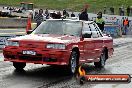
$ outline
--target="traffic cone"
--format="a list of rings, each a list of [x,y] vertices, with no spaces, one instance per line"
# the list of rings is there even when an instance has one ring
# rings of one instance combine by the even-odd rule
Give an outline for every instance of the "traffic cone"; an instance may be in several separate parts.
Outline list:
[[[26,33],[29,31],[27,30],[32,30],[31,25],[31,17],[28,17],[26,29]]]

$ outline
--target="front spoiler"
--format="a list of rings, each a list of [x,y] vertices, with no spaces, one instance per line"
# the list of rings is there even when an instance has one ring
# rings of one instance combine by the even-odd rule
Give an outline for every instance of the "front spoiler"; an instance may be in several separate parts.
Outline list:
[[[4,61],[17,62],[32,63],[37,64],[41,64],[54,65],[68,65],[68,63],[64,62],[49,62],[37,61],[33,61],[21,60],[16,59],[14,60],[8,59],[4,59]]]

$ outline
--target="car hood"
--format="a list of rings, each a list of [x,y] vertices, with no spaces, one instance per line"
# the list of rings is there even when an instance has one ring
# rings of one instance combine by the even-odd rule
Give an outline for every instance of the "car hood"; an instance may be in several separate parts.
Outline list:
[[[29,41],[42,42],[49,42],[52,43],[50,42],[55,43],[70,43],[74,42],[74,43],[79,41],[81,39],[78,37],[67,35],[61,35],[47,34],[29,34],[31,35],[27,35],[13,38],[12,38],[8,40],[17,41]]]

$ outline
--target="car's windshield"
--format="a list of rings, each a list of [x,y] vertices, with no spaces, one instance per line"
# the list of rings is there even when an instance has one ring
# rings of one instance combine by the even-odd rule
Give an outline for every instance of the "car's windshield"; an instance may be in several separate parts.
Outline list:
[[[49,20],[44,22],[33,31],[32,34],[56,34],[65,35],[80,36],[81,32],[82,25],[81,22],[77,21],[73,21],[63,20]]]

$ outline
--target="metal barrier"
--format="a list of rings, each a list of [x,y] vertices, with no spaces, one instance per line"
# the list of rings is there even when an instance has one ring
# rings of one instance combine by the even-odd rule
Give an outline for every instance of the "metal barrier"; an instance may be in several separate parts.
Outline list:
[[[104,33],[109,34],[113,37],[115,38],[123,36],[122,35],[121,27],[118,25],[110,24],[112,25],[108,24],[110,25],[105,25]]]

